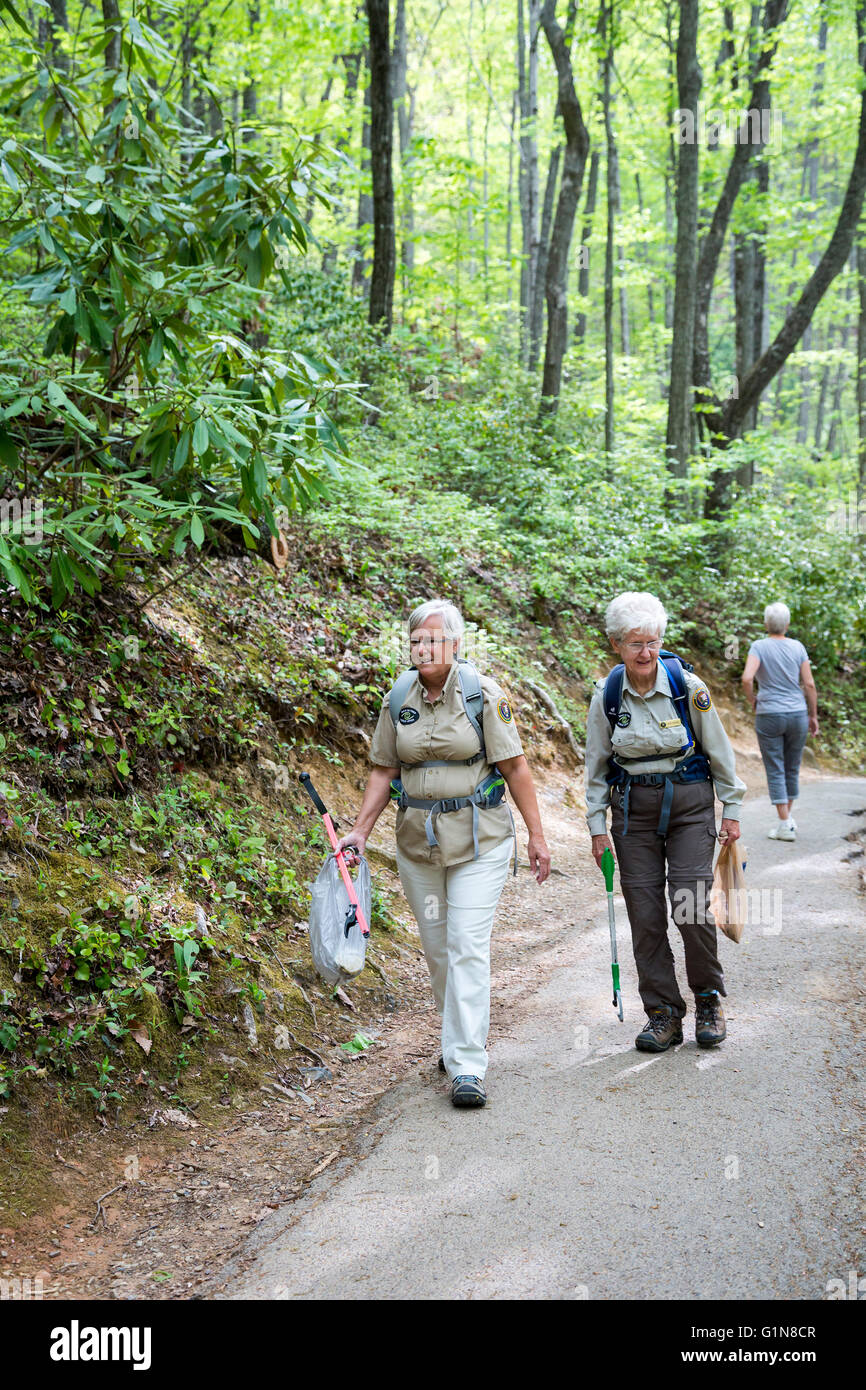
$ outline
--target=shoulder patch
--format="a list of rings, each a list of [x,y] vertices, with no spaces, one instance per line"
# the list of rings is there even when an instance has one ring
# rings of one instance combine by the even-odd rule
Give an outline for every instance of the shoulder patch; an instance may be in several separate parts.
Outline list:
[[[621,709],[616,718],[616,722],[619,727],[627,727],[631,721],[631,713],[627,710]]]
[[[705,687],[701,687],[692,694],[692,703],[699,711],[706,711],[710,709],[712,704],[711,697]]]
[[[513,716],[509,702],[504,696],[497,700],[496,707],[496,711],[499,718],[506,724],[513,722]]]
[[[400,710],[398,716],[399,723],[406,725],[414,724],[420,717],[420,712],[412,706],[403,706]]]

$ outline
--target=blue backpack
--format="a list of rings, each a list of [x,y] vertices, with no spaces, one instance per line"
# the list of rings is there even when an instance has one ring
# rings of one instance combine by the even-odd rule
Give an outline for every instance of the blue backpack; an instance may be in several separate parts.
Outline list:
[[[676,654],[663,649],[658,653],[667,673],[671,689],[671,699],[684,730],[685,740],[679,751],[671,756],[683,760],[672,773],[638,774],[638,780],[666,782],[665,793],[658,830],[660,834],[666,834],[674,781],[690,782],[707,779],[710,775],[710,764],[694,733],[689,713],[689,694],[684,675],[685,671],[693,672],[693,665],[680,659]],[[613,735],[620,712],[625,668],[622,662],[611,670],[606,679],[603,694],[604,709]],[[612,786],[625,782],[626,798],[624,805],[625,816],[623,833],[627,833],[628,821],[628,794],[633,776],[622,763],[648,761],[645,757],[617,761],[611,755],[606,781]]]

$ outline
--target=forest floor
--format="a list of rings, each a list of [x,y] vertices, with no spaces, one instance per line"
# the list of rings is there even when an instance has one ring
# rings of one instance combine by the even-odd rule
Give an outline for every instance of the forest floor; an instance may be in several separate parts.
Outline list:
[[[409,1285],[420,1295],[494,1296],[519,1286],[530,1296],[575,1296],[568,1281],[603,1296],[598,1274],[547,1277],[551,1262],[535,1257],[536,1238],[519,1223],[543,1203],[550,1175],[538,1170],[533,1145],[567,1124],[573,1160],[582,1167],[588,1150],[584,1110],[554,1105],[549,1091],[538,1116],[527,1115],[542,1068],[570,1069],[608,1089],[595,1113],[609,1149],[627,1132],[638,1155],[655,1110],[645,1111],[639,1084],[616,1079],[633,1070],[628,1054],[641,1017],[620,900],[626,1025],[618,1024],[609,1003],[603,885],[591,860],[579,789],[580,777],[553,761],[535,769],[554,868],[549,883],[540,889],[525,866],[506,886],[494,935],[490,1106],[481,1114],[457,1116],[466,1126],[457,1137],[436,1061],[439,1034],[423,960],[409,923],[387,958],[386,1005],[358,1007],[347,989],[341,1020],[376,1039],[368,1051],[349,1055],[335,1040],[320,1047],[332,1079],[308,1076],[303,1095],[266,1079],[229,1097],[198,1119],[181,1111],[163,1110],[154,1123],[116,1129],[68,1124],[61,1136],[47,1124],[42,1147],[52,1147],[57,1175],[38,1210],[0,1230],[0,1274],[42,1280],[43,1297],[175,1299],[220,1296],[336,1296]],[[750,1068],[787,1067],[790,1043],[809,1071],[808,1095],[791,1076],[784,1085],[808,1111],[810,1125],[847,1100],[850,1033],[832,1043],[824,1023],[851,1030],[858,1010],[836,981],[857,979],[859,968],[837,973],[832,960],[813,961],[814,925],[834,930],[821,947],[862,946],[862,930],[833,917],[838,900],[820,923],[789,925],[789,904],[781,935],[721,947],[731,978],[731,1038],[718,1058],[748,1096]],[[423,1247],[407,1271],[396,1254],[416,1247],[424,1227],[433,1243],[451,1206],[465,1211],[482,1180],[496,1196],[498,1229],[504,1210],[515,1216],[518,1250],[503,1256],[500,1239],[491,1244],[482,1279],[461,1264],[440,1270]],[[817,863],[823,891],[840,884],[848,918],[862,917],[856,864],[841,866],[852,821],[843,817],[866,806],[866,782],[834,779],[809,758],[802,805],[821,807],[822,841]],[[723,710],[750,793],[747,839],[761,875],[786,875],[785,853],[813,885],[816,873],[808,829],[793,847],[763,840],[770,815],[753,735],[740,710]],[[681,1128],[700,1137],[703,1164],[731,1154],[749,1162],[742,1138],[718,1132],[718,1114],[701,1103],[700,1086]],[[785,1129],[824,1186],[832,1166],[845,1196],[842,1159],[854,1145],[854,1111],[831,1153],[803,1145],[788,1121]],[[792,969],[791,950],[802,956],[808,989],[799,978],[795,998],[775,984],[771,1016],[757,1006],[754,972],[781,978]],[[371,861],[382,889],[399,894],[389,824],[376,835]],[[322,772],[347,811],[359,801],[359,768]],[[532,1170],[522,1161],[504,1180],[496,1149],[532,1134]],[[688,1041],[667,1072],[697,1065],[699,1084],[714,1079],[716,1054],[686,1062]],[[760,1085],[740,1118],[754,1134],[766,1122]],[[373,1263],[354,1243],[369,1234],[368,1217],[386,1243]],[[764,1214],[770,1198],[753,1176],[727,1190],[749,1190]],[[459,1175],[457,1184],[424,1180],[433,1160]],[[590,1168],[579,1175],[585,1197],[597,1203],[596,1181]],[[572,1183],[575,1166],[552,1147],[550,1156]],[[333,1240],[333,1257],[311,1271],[306,1258],[322,1261],[321,1241]],[[657,1138],[660,1167],[671,1141],[680,1150],[680,1139]],[[389,1173],[381,1168],[389,1144],[400,1159]],[[251,1064],[242,1056],[225,1058],[236,1073]],[[376,1207],[397,1200],[393,1221]],[[659,1059],[652,1059],[652,1082],[665,1075]],[[574,1038],[587,1055],[577,1066]]]

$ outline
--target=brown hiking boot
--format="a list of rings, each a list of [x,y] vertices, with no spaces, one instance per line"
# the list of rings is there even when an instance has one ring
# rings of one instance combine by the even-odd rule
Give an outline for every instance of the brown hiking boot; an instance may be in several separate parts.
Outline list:
[[[648,1010],[648,1019],[645,1027],[635,1040],[635,1045],[638,1050],[661,1052],[672,1046],[683,1043],[683,1037],[681,1020],[673,1015],[669,1005]]]
[[[719,995],[715,991],[707,994],[695,995],[695,1035],[698,1045],[704,1047],[714,1046],[726,1038],[726,1025]]]

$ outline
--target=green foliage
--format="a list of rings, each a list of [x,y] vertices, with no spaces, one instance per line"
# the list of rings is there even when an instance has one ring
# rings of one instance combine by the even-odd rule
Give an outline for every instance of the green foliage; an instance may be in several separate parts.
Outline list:
[[[296,138],[273,155],[237,140],[230,125],[213,138],[191,128],[184,109],[161,90],[154,68],[170,63],[171,53],[156,31],[134,18],[125,30],[123,69],[108,74],[100,65],[105,39],[97,28],[74,70],[60,78],[37,43],[20,34],[15,45],[20,70],[2,85],[6,113],[17,125],[0,147],[8,204],[3,220],[13,291],[25,296],[33,324],[46,326],[16,351],[0,352],[0,454],[12,496],[0,535],[0,568],[29,603],[47,587],[58,607],[79,587],[92,597],[108,574],[119,577],[148,555],[183,554],[235,526],[252,546],[262,524],[276,533],[279,509],[293,512],[324,492],[321,470],[333,471],[344,446],[324,402],[352,389],[329,354],[266,350],[259,317],[267,309],[266,287],[308,243],[292,190],[311,178]],[[40,513],[34,522],[26,505],[35,498]]]

